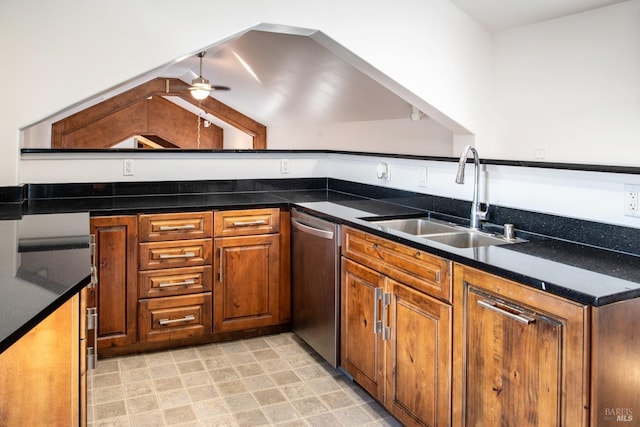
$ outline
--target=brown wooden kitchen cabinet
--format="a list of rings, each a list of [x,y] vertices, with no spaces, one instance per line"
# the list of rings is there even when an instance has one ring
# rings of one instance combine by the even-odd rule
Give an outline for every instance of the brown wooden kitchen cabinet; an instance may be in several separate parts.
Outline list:
[[[382,303],[381,298],[385,285],[385,276],[373,270],[346,258],[342,258],[341,265],[341,361],[340,365],[368,392],[374,397],[380,401],[384,400],[384,366],[385,362],[383,336],[377,330],[382,327]]]
[[[81,294],[77,294],[65,303],[0,355],[0,426],[37,426],[41,425],[64,426],[86,426],[86,346],[84,328],[84,303]]]
[[[377,399],[405,425],[443,426],[451,423],[451,399],[452,309],[447,299],[450,288],[449,262],[440,258],[362,231],[343,227],[341,342],[341,365],[360,385]],[[437,296],[428,295],[427,289]]]
[[[487,425],[518,426],[588,426],[589,407],[588,354],[588,307],[462,265],[454,265],[454,321],[455,327],[453,424],[469,426]]]
[[[137,216],[108,216],[104,217],[92,217],[90,221],[91,232],[95,237],[95,252],[98,282],[95,288],[90,291],[88,306],[97,307],[98,317],[98,354],[102,356],[107,354],[111,348],[133,344],[137,342],[137,288],[136,284],[137,264]]]
[[[246,210],[216,211],[214,215],[215,232],[214,247],[214,264],[216,271],[214,277],[213,332],[216,334],[254,329],[278,324],[287,319],[281,319],[280,301],[281,273],[280,246],[281,241],[280,230],[280,209],[254,209]]]
[[[158,349],[210,341],[212,318],[212,277],[211,273],[212,251],[212,212],[185,212],[187,213],[143,214],[138,215],[139,237],[138,290],[138,324],[140,348]]]

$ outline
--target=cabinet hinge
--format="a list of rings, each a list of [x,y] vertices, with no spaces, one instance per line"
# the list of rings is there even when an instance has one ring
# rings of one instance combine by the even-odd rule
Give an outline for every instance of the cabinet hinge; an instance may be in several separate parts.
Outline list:
[[[90,369],[95,369],[97,365],[97,355],[95,351],[94,347],[87,347],[87,356],[86,354],[87,360],[87,368]]]
[[[96,245],[95,234],[90,234],[90,249],[91,267],[90,282],[87,286],[87,288],[92,289],[98,284],[97,264],[96,255]]]
[[[97,327],[97,308],[95,307],[90,307],[88,308],[87,309],[87,330],[95,330]]]
[[[93,330],[93,346],[87,346],[87,365],[88,369],[95,369],[97,365],[97,349],[98,327],[98,315],[96,307],[88,307],[86,310],[86,314],[87,318],[86,325],[87,331]]]

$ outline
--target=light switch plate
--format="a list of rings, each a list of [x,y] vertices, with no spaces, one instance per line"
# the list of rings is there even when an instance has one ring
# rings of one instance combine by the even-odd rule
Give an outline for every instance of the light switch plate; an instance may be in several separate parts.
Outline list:
[[[134,174],[134,160],[132,159],[124,159],[123,164],[123,176],[133,176]]]

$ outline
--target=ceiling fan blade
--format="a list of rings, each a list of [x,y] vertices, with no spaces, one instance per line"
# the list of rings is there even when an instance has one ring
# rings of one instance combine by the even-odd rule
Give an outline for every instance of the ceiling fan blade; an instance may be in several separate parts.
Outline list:
[[[203,87],[196,87],[192,86],[187,89],[191,91],[206,89],[204,90],[217,91],[227,91],[231,90],[231,88],[227,86],[215,85],[211,85],[211,86],[207,88]]]

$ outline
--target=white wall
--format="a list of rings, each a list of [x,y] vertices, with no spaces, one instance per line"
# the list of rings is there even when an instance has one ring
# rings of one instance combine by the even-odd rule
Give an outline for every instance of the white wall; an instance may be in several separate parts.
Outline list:
[[[0,110],[0,185],[18,184],[19,148],[19,129],[143,73],[263,22],[320,30],[382,72],[470,130],[475,130],[482,121],[484,97],[490,79],[490,36],[447,0],[372,0],[363,5],[361,1],[323,0],[184,0],[178,5],[172,0],[139,1],[117,0],[105,2],[66,0],[43,2],[35,0],[3,0],[0,4],[0,38],[3,42],[3,66],[0,70],[0,79],[4,82]]]
[[[520,209],[612,224],[640,228],[640,218],[624,216],[624,184],[640,185],[640,175],[632,175],[490,165],[482,166],[480,200],[491,204]],[[330,176],[334,178],[471,201],[473,191],[472,164],[468,163],[465,184],[461,185],[454,184],[457,169],[457,162],[428,161],[332,154],[329,158]],[[376,167],[379,162],[386,162],[390,169],[390,181],[377,179]],[[425,168],[427,172],[426,185],[423,179]]]
[[[23,171],[25,181],[33,183],[66,182],[86,182],[86,176],[92,176],[91,182],[121,182],[147,180],[163,181],[178,180],[199,180],[257,178],[289,178],[326,177],[471,201],[473,176],[471,168],[467,173],[467,180],[463,186],[454,183],[458,162],[418,160],[342,154],[300,153],[176,154],[170,158],[162,153],[142,152],[138,153],[80,154],[62,154],[52,155],[28,154],[24,163]],[[480,200],[491,204],[618,225],[640,228],[640,218],[624,216],[624,184],[640,185],[640,175],[633,175],[491,165],[482,166]],[[391,174],[388,181],[377,179],[376,168],[380,162],[387,163]],[[124,158],[134,158],[134,176],[122,176]],[[288,159],[289,173],[281,173],[281,159]]]
[[[497,139],[479,147],[486,158],[534,160],[535,147],[545,147],[547,161],[640,166],[640,1],[634,0],[616,5],[499,33],[494,38],[495,60],[495,82],[497,105]]]
[[[329,173],[326,155],[289,153],[285,155],[277,153],[174,153],[170,155],[166,153],[147,150],[136,153],[98,153],[25,154],[21,172],[23,181],[30,183],[64,183],[109,182],[165,181],[195,180],[281,178],[325,177]],[[134,163],[134,176],[123,176],[124,159],[132,159]],[[281,159],[290,159],[289,173],[281,173]]]
[[[230,177],[281,177],[279,155],[222,161],[214,156],[164,159],[136,155],[136,176],[122,177],[122,158],[106,156],[73,156],[51,159],[19,155],[19,129],[148,70],[262,22],[319,29],[394,80],[474,132],[482,158],[531,158],[531,147],[547,146],[547,160],[638,164],[638,108],[639,50],[638,0],[495,35],[495,79],[500,91],[492,93],[491,37],[446,0],[371,0],[364,9],[358,1],[272,0],[184,0],[179,7],[190,16],[176,20],[176,2],[166,0],[150,2],[58,0],[44,3],[34,0],[3,0],[0,4],[0,38],[3,42],[3,96],[0,102],[0,186],[26,182],[82,182],[136,180],[211,179]],[[637,176],[497,167],[488,167],[487,199],[493,203],[637,227],[638,219],[622,216],[622,183],[639,184]],[[450,183],[454,163],[430,162],[426,188],[415,185],[423,168],[420,164],[390,158],[392,179],[387,185],[461,198],[470,199],[470,189]],[[327,176],[369,183],[376,160],[296,158],[292,156],[290,176]],[[499,99],[499,133],[493,138],[491,94]],[[454,145],[470,142],[454,135]]]
[[[285,127],[269,127],[268,131],[269,147],[275,149],[290,149],[294,147],[301,149],[320,149],[354,151],[362,150],[368,152],[422,155],[426,152],[434,156],[452,156],[452,133],[428,117],[417,121],[411,121],[407,118],[394,120],[357,122],[293,125]]]

